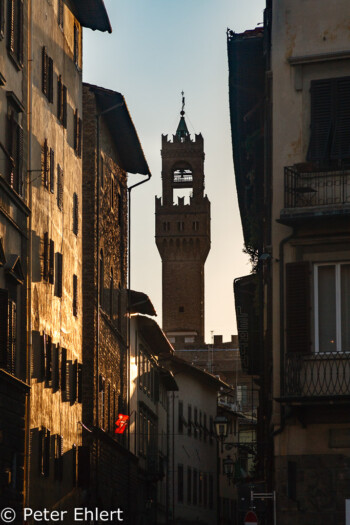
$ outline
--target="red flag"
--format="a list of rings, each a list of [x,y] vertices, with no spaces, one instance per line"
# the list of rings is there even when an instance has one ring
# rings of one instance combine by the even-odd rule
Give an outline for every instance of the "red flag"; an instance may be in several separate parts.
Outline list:
[[[118,419],[115,423],[116,427],[115,432],[117,434],[123,434],[128,425],[129,417],[128,415],[118,414]]]

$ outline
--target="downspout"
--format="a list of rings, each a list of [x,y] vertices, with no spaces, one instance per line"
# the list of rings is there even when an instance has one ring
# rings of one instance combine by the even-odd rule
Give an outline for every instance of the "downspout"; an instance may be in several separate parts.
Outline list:
[[[284,342],[285,338],[284,331],[285,333],[284,318],[285,320],[284,295],[284,247],[287,242],[294,236],[294,232],[286,237],[280,241],[279,248],[279,266],[280,270],[279,273],[280,281],[279,285],[280,305],[280,396],[283,392],[284,388],[283,378],[284,380],[284,362],[285,346]],[[272,435],[273,437],[283,432],[285,425],[285,410],[284,406],[281,406],[281,418],[280,427],[273,432]]]
[[[32,272],[32,218],[31,214],[32,208],[32,185],[31,181],[32,165],[32,108],[33,64],[32,47],[33,23],[33,1],[29,0],[28,5],[28,73],[27,84],[28,88],[27,101],[27,119],[28,141],[27,170],[27,179],[26,190],[28,193],[28,206],[30,211],[29,215],[28,224],[27,269],[27,332],[26,365],[26,380],[27,384],[31,385],[31,379],[30,366],[32,354],[32,333],[31,310],[31,294]],[[25,445],[25,457],[24,466],[25,470],[24,481],[24,496],[25,506],[29,507],[29,498],[30,478],[29,474],[30,470],[30,421],[31,417],[30,406],[30,393],[26,397]]]
[[[100,215],[100,113],[96,113],[96,118],[96,263],[97,267],[96,306],[96,345],[95,349],[96,355],[96,381],[95,385],[96,391],[96,396],[95,400],[96,404],[96,427],[99,427],[99,351],[100,317],[100,270],[99,257],[100,245],[99,241]],[[96,447],[95,468],[96,472],[95,487],[95,503],[98,504],[98,490],[99,486],[98,479],[98,468],[99,446],[99,439],[96,433]]]

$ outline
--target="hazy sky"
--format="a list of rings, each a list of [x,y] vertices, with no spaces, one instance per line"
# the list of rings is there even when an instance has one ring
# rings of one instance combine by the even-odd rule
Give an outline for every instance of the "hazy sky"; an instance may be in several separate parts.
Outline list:
[[[161,325],[161,260],[155,244],[155,195],[161,196],[161,134],[174,134],[180,117],[182,89],[186,99],[185,116],[190,133],[201,132],[204,138],[205,160],[205,190],[211,203],[211,249],[205,267],[205,322],[207,343],[211,341],[211,332],[223,335],[226,341],[236,332],[233,290],[233,279],[251,273],[247,256],[242,253],[243,243],[234,179],[228,97],[228,68],[226,38],[227,27],[237,32],[254,28],[263,21],[264,0],[104,0],[113,30],[113,34],[84,31],[84,80],[123,93],[152,173],[152,180],[133,191],[132,202],[132,241],[131,287],[149,295],[158,313],[158,321]],[[132,174],[128,182],[136,182],[140,177]]]

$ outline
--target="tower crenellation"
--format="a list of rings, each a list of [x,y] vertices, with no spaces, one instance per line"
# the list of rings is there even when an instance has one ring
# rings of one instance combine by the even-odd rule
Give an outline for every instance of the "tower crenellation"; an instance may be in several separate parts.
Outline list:
[[[203,136],[199,133],[192,138],[188,131],[184,115],[184,98],[178,129],[169,141],[168,135],[162,135],[162,197],[156,197],[156,243],[162,259],[163,323],[163,328],[176,348],[186,342],[204,342],[204,264],[210,249],[210,202],[204,192],[204,161],[205,157]],[[185,193],[191,192],[188,203],[185,200]],[[175,198],[175,190],[179,195]]]

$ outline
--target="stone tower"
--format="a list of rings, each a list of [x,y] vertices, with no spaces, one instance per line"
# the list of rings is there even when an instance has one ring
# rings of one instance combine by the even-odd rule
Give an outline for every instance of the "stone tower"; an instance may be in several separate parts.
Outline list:
[[[180,121],[175,135],[169,141],[167,135],[162,135],[162,198],[156,198],[156,243],[162,259],[162,285],[163,329],[176,349],[186,343],[204,343],[204,264],[210,249],[210,203],[204,192],[204,142],[201,134],[196,135],[193,140],[188,131],[184,116],[184,99],[183,97]],[[188,188],[193,189],[188,204],[183,196],[179,196],[178,201],[174,203],[174,190],[179,189],[185,192]]]

